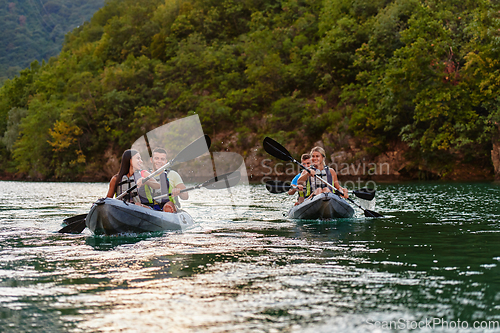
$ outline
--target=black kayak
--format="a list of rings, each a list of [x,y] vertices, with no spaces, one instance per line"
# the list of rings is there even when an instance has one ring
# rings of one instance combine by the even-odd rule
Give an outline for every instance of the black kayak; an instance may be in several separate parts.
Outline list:
[[[183,230],[187,229],[193,225],[193,219],[186,211],[179,210],[175,213],[168,213],[157,211],[133,204],[112,198],[103,198],[95,202],[87,216],[86,221],[86,225],[93,233],[111,235],[117,234],[136,233]]]
[[[306,200],[300,204],[292,207],[288,213],[288,217],[295,219],[320,219],[343,218],[351,218],[354,214],[354,209],[342,198],[335,194],[328,192],[317,195],[311,199]]]

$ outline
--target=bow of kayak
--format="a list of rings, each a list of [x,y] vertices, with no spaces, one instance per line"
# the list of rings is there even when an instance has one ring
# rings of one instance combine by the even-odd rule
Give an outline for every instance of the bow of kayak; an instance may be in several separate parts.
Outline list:
[[[327,192],[329,193],[323,193],[305,201],[298,205],[292,207],[288,213],[288,217],[295,219],[321,219],[344,218],[351,218],[354,214],[354,209],[343,199],[333,193]]]

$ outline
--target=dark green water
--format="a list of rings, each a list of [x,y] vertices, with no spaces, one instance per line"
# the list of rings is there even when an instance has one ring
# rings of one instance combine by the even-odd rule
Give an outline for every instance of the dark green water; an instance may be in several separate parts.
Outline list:
[[[233,192],[230,200],[207,190],[194,191],[184,208],[195,218],[196,226],[184,233],[113,237],[94,237],[86,230],[82,235],[62,235],[57,233],[63,218],[87,212],[92,202],[106,193],[107,184],[0,182],[4,190],[0,203],[0,331],[5,332],[361,332],[421,331],[426,332],[500,332],[500,186],[487,183],[412,183],[379,185],[375,210],[385,215],[383,219],[365,219],[361,213],[354,219],[333,222],[291,221],[282,216],[293,200],[285,195],[271,195],[261,186],[239,186]]]

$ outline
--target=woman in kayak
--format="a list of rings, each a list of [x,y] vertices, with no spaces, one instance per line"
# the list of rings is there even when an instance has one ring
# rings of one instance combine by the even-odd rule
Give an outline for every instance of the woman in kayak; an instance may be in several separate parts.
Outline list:
[[[137,185],[138,190],[131,191],[133,193],[126,195],[129,197],[129,201],[142,206],[151,208],[147,206],[153,200],[153,196],[149,188],[158,189],[160,188],[160,184],[153,178],[144,183],[143,179],[151,174],[148,171],[142,170],[142,166],[143,162],[139,153],[136,150],[130,149],[123,153],[119,172],[111,178],[107,195],[108,199],[119,195],[135,185]],[[145,184],[149,186],[142,186]]]
[[[326,166],[325,159],[326,158],[324,149],[320,147],[314,147],[310,152],[312,164],[313,166],[309,169],[310,173],[308,171],[304,170],[298,180],[298,184],[305,184],[306,180],[310,180],[312,194],[311,198],[315,195],[328,192],[332,192],[331,188],[323,182],[315,177],[316,175],[321,178],[341,192],[344,198],[348,198],[348,190],[340,186],[337,177],[336,172],[332,169]]]

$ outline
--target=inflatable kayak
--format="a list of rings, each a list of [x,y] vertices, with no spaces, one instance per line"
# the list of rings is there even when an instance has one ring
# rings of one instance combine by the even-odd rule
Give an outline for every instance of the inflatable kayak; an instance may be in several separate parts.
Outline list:
[[[133,233],[154,232],[170,230],[185,230],[193,225],[193,219],[189,214],[181,210],[175,213],[168,213],[157,211],[112,198],[103,198],[95,202],[87,216],[85,223],[88,228],[95,234],[104,234],[108,235],[128,233]]]
[[[343,218],[351,218],[354,214],[354,209],[342,198],[335,194],[328,192],[330,193],[323,193],[305,201],[298,205],[292,207],[288,213],[288,217],[295,219],[320,219]]]

